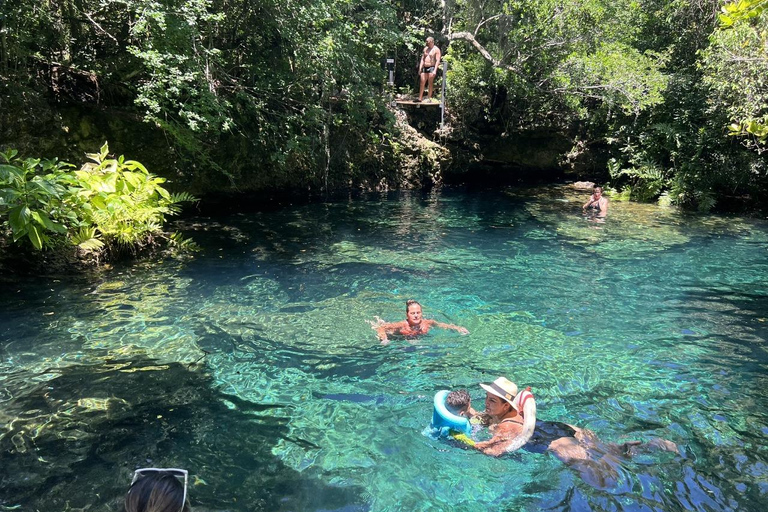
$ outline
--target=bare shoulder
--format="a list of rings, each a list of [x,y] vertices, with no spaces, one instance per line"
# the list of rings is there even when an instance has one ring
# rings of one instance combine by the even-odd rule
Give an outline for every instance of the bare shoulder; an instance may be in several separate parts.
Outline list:
[[[398,329],[403,328],[408,326],[407,322],[405,321],[400,321],[396,322],[392,322],[383,324],[380,326],[386,329]]]

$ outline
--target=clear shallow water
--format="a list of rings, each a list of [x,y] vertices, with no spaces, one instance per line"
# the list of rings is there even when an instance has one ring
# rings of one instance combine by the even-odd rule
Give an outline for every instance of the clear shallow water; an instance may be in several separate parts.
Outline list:
[[[79,278],[14,279],[4,276],[0,289],[0,510],[117,510],[134,468],[149,465],[186,467],[193,476],[190,497],[197,511],[279,511],[762,510],[768,493],[766,338],[768,329],[768,224],[759,220],[685,215],[653,206],[613,203],[606,224],[596,224],[578,215],[585,194],[552,188],[478,195],[453,192],[380,196],[349,202],[291,207],[275,212],[185,221],[181,227],[204,248],[194,260],[145,263]],[[477,384],[502,375],[534,390],[541,419],[567,421],[593,430],[605,441],[648,440],[659,435],[681,445],[682,456],[664,453],[624,461],[618,483],[596,489],[551,455],[525,452],[495,459],[430,440],[421,433],[431,416],[431,398],[438,389],[466,387],[480,409],[484,394]],[[436,330],[414,343],[400,339],[382,348],[367,322],[377,315],[391,321],[404,318],[404,301],[418,298],[426,316],[468,327],[470,336]]]

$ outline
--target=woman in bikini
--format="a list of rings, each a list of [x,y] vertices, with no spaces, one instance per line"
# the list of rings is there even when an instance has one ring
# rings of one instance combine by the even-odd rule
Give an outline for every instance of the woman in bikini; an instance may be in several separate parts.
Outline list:
[[[586,482],[598,488],[608,488],[614,486],[619,477],[619,468],[622,460],[626,460],[639,453],[652,450],[661,450],[679,453],[677,446],[669,440],[656,438],[646,443],[632,441],[621,444],[603,442],[590,430],[559,422],[537,421],[535,400],[529,388],[518,393],[516,384],[501,376],[490,384],[479,384],[486,392],[486,415],[490,417],[492,438],[487,441],[475,443],[474,447],[487,455],[498,456],[517,450],[525,445],[526,451],[539,452],[549,451],[562,461],[577,470]],[[470,409],[469,413],[475,415],[476,411]]]
[[[588,211],[595,212],[599,218],[607,215],[608,203],[608,199],[603,196],[603,189],[598,186],[594,186],[593,193],[588,201],[583,205],[582,209],[585,214]]]
[[[385,345],[389,343],[388,334],[399,334],[408,337],[415,337],[419,335],[428,333],[432,327],[436,327],[455,330],[461,334],[468,334],[469,332],[466,328],[451,324],[444,323],[431,319],[424,319],[422,316],[422,307],[416,300],[408,300],[406,303],[406,321],[387,323],[381,322],[377,325],[373,325],[382,344]]]
[[[534,432],[535,414],[535,401],[529,390],[518,393],[516,384],[501,376],[490,384],[479,384],[486,391],[485,410],[484,414],[489,418],[490,423],[489,430],[492,434],[491,440],[475,443],[474,447],[486,454],[494,456],[499,456],[505,453],[517,450],[527,442]],[[527,418],[521,414],[522,410],[527,413]],[[476,410],[471,410],[469,414],[477,414]]]

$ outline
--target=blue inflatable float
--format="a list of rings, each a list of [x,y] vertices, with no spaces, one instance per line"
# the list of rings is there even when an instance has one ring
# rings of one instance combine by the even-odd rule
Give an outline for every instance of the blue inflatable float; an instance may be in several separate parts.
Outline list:
[[[461,434],[470,435],[472,430],[468,419],[454,414],[447,409],[445,402],[446,398],[449,393],[449,390],[442,390],[437,392],[434,398],[434,406],[431,427],[440,432],[440,436],[446,436],[451,435],[451,430]]]

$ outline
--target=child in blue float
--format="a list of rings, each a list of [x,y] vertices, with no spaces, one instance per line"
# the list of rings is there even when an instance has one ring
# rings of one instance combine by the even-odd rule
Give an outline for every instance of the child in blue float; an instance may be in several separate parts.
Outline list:
[[[471,435],[474,437],[483,426],[487,426],[489,418],[485,415],[474,410],[471,406],[471,398],[466,388],[452,391],[446,395],[445,402],[446,409],[451,413],[457,416],[463,417],[468,419],[471,426]],[[451,430],[449,435],[455,440],[465,445],[474,446],[475,442],[472,438],[463,433]]]
[[[446,397],[445,403],[448,410],[456,415],[468,418],[472,424],[478,424],[485,423],[487,419],[483,414],[476,411],[471,407],[471,397],[466,389],[461,389],[459,390],[451,391]]]

